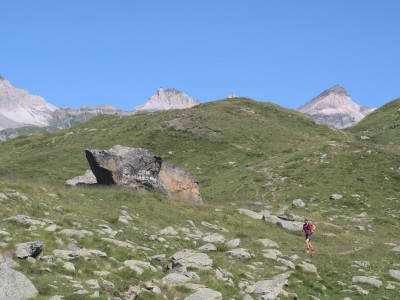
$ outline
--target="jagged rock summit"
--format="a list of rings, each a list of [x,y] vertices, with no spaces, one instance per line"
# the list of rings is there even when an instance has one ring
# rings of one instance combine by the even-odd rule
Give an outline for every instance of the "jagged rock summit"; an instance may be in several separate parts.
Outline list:
[[[163,88],[159,88],[155,94],[149,98],[145,104],[136,107],[135,111],[137,112],[154,111],[176,109],[183,109],[192,107],[198,105],[200,102],[197,100],[193,99],[183,92],[177,90],[172,88],[164,90]]]
[[[368,114],[375,110],[374,108],[369,108],[361,106],[354,102],[352,100],[345,89],[339,85],[336,85],[331,88],[326,90],[316,97],[298,109],[298,111],[304,113],[313,119],[318,123],[337,128],[344,128],[349,127],[357,123]]]
[[[57,107],[47,102],[41,96],[32,95],[26,90],[17,88],[11,85],[11,83],[3,77],[0,76],[0,129],[21,127],[26,125],[43,126],[48,126],[50,121],[52,118],[52,114],[57,108]]]

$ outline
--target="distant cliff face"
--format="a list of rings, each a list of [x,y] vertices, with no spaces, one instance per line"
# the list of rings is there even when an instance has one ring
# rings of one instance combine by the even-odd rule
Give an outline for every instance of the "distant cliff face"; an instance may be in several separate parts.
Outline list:
[[[50,121],[52,118],[51,113],[57,109],[57,107],[45,101],[42,97],[29,94],[27,90],[25,90],[13,87],[5,78],[1,77],[0,80],[0,129],[11,128],[15,128],[27,125],[42,126],[48,126]]]
[[[356,124],[368,114],[375,109],[371,108],[363,107],[352,101],[352,100],[344,88],[338,85],[336,85],[331,88],[326,90],[318,96],[299,108],[298,111],[302,112],[314,119],[317,123],[324,124],[337,128],[345,128]]]
[[[149,98],[147,102],[143,105],[136,107],[135,112],[154,111],[176,109],[183,109],[192,107],[199,104],[200,102],[191,98],[186,94],[180,91],[173,89],[168,89],[164,90],[163,88],[159,88],[155,94]]]

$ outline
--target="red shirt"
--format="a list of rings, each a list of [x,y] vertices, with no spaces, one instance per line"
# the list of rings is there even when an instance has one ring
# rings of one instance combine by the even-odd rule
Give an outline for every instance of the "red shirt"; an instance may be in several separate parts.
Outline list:
[[[315,226],[311,223],[307,223],[303,224],[303,230],[304,230],[306,234],[311,234],[312,232],[312,230]]]

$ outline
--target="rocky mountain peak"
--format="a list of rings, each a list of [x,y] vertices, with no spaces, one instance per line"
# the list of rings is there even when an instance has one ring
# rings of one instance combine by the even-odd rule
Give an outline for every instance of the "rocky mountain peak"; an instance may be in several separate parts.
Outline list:
[[[0,84],[0,129],[11,128],[15,128],[27,125],[43,126],[47,126],[51,117],[51,113],[58,108],[47,102],[41,96],[32,95],[26,90],[14,87],[10,82],[3,77],[1,77]]]
[[[343,87],[338,84],[337,84],[332,87],[324,91],[322,94],[335,94],[343,96],[349,96],[347,92]]]
[[[174,109],[183,109],[192,107],[199,104],[200,102],[192,98],[183,92],[172,88],[164,89],[160,87],[153,96],[150,97],[147,102],[143,105],[138,106],[134,111],[154,111]]]
[[[302,112],[309,116],[318,123],[325,124],[337,128],[345,128],[354,125],[362,119],[369,113],[373,111],[373,109],[363,107],[352,101],[352,100],[346,90],[338,84],[324,91],[319,95],[298,109],[298,111]]]

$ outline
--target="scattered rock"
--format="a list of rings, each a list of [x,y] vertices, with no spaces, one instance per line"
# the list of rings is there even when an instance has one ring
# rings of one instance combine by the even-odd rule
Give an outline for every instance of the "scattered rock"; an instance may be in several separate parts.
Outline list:
[[[288,279],[291,273],[287,272],[276,276],[271,280],[266,280],[260,281],[255,283],[254,287],[254,293],[261,299],[277,299],[278,295],[282,293],[283,293],[283,287],[288,284]]]
[[[33,241],[31,242],[21,243],[15,245],[16,249],[15,253],[18,258],[22,258],[24,259],[30,257],[35,258],[42,252],[44,243],[40,241]]]
[[[269,248],[277,248],[279,247],[277,243],[269,239],[265,238],[264,239],[260,239],[256,240],[256,243],[261,245],[266,248],[268,247]]]
[[[178,235],[178,233],[173,227],[169,226],[159,231],[160,234],[165,235]]]
[[[104,289],[111,292],[115,289],[115,285],[111,282],[106,280],[103,280],[102,285]]]
[[[263,215],[247,209],[238,209],[239,214],[242,214],[252,218],[260,220],[263,219]]]
[[[385,289],[388,290],[393,290],[397,288],[393,285],[394,284],[388,283]]]
[[[305,206],[305,202],[304,204],[303,200],[299,199],[295,199],[295,201],[294,199],[292,203],[293,205],[294,206],[300,208],[306,207]]]
[[[317,271],[317,268],[312,264],[308,263],[304,261],[302,263],[297,265],[303,272],[307,273],[311,273],[315,274],[320,280],[320,277]]]
[[[355,285],[351,285],[350,284],[349,289],[351,289],[355,290],[358,294],[363,295],[368,295],[369,293],[369,291],[365,290],[359,286]]]
[[[379,280],[375,278],[366,276],[353,276],[352,278],[352,282],[357,283],[366,283],[374,286],[378,288],[380,288],[383,283]]]
[[[237,248],[240,244],[240,239],[235,239],[231,240],[225,243],[226,246],[230,248]]]
[[[191,279],[191,278],[182,274],[176,273],[171,273],[162,278],[162,283],[170,286],[177,285],[182,285],[182,284],[190,281]]]
[[[195,252],[191,250],[185,249],[183,250],[178,252],[173,255],[171,259],[172,261],[173,267],[180,266],[189,267],[199,269],[211,269],[212,265],[212,261],[207,254]]]
[[[109,243],[113,244],[119,247],[124,248],[131,250],[136,250],[135,246],[132,244],[131,243],[118,240],[110,238],[101,238],[101,240],[102,240]]]
[[[215,244],[221,243],[222,245],[225,241],[225,237],[217,233],[213,233],[213,234],[206,236],[202,239],[205,242]]]
[[[84,175],[75,177],[66,181],[66,186],[70,187],[74,187],[82,185],[84,186],[97,185],[97,181],[95,176],[91,170],[86,170],[85,174]]]
[[[221,226],[208,223],[209,222],[202,221],[201,224],[206,227],[210,229],[213,229],[218,230],[224,232],[229,232],[228,230]]]
[[[47,224],[46,223],[32,219],[29,217],[25,215],[15,215],[17,216],[13,216],[6,219],[4,220],[14,222],[23,225],[28,225],[32,226],[37,225],[43,226]]]
[[[389,274],[391,277],[400,281],[400,272],[399,270],[395,270],[391,269],[390,271],[389,269]]]
[[[124,266],[125,266],[136,272],[136,273],[140,275],[144,273],[144,269],[147,269],[152,271],[153,272],[157,272],[157,269],[148,262],[141,261],[137,260],[128,260],[123,262]]]
[[[277,258],[276,261],[281,263],[285,266],[290,268],[294,270],[295,268],[295,267],[294,263],[288,260],[281,258]]]
[[[65,235],[70,236],[74,236],[80,238],[84,238],[93,236],[93,233],[90,231],[84,230],[68,229],[64,229],[59,232],[59,233]]]
[[[183,299],[186,300],[222,300],[222,294],[218,292],[208,288],[202,288],[193,294]]]
[[[343,196],[339,194],[333,194],[330,196],[330,200],[339,200],[343,199]]]
[[[38,296],[39,292],[29,279],[23,274],[5,266],[0,266],[0,299],[11,300],[23,300],[34,297]]]
[[[354,261],[354,262],[357,266],[366,268],[370,266],[370,262],[368,261]]]
[[[198,248],[199,250],[206,251],[217,251],[217,247],[213,244],[209,243],[210,244],[206,244]]]
[[[45,231],[52,232],[53,232],[57,231],[60,227],[55,224],[52,224],[45,228]]]
[[[64,262],[63,265],[63,267],[67,270],[73,272],[75,272],[75,267],[73,263],[66,261],[68,262]]]
[[[233,249],[226,252],[226,254],[227,254],[233,257],[243,260],[247,260],[252,258],[252,254],[246,249],[240,248],[236,249]]]

